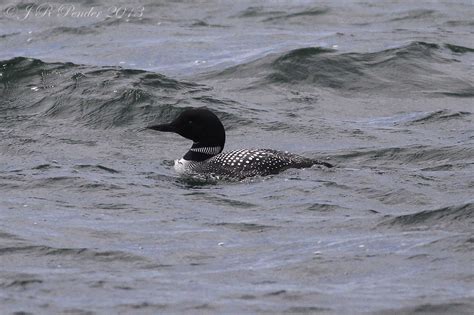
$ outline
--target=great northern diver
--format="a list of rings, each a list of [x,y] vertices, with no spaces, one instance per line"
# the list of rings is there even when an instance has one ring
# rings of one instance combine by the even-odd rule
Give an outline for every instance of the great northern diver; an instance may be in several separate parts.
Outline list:
[[[322,165],[329,168],[334,166],[329,163],[304,157],[286,152],[269,149],[247,149],[237,150],[221,153],[225,143],[225,128],[217,116],[206,108],[185,109],[175,120],[167,124],[148,126],[147,129],[168,132],[174,132],[193,141],[193,145],[182,159],[175,160],[174,168],[178,173],[190,175],[194,174],[209,175],[217,177],[241,179],[258,175],[262,176],[278,173],[289,168],[303,168],[315,165]]]

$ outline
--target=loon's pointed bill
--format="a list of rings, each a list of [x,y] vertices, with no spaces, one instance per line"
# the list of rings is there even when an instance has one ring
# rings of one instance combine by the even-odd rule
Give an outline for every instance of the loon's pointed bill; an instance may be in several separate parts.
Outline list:
[[[219,176],[229,178],[241,179],[252,176],[262,176],[278,173],[289,168],[303,168],[315,165],[321,165],[329,168],[334,166],[329,163],[300,156],[295,154],[269,149],[251,149],[235,150],[222,153],[225,142],[225,129],[218,117],[206,108],[185,109],[172,123],[150,126],[146,129],[168,132],[174,132],[193,141],[193,145],[181,160],[175,160],[174,168],[179,173],[192,175],[197,174]]]
[[[146,127],[146,129],[148,129],[165,132],[176,132],[176,127],[171,124],[162,124],[160,125],[155,125]]]

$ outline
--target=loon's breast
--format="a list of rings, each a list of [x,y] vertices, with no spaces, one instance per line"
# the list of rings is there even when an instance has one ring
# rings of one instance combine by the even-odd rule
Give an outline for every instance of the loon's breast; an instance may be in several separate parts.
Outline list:
[[[314,160],[286,152],[268,149],[245,149],[241,150],[235,150],[221,153],[201,162],[190,161],[182,159],[175,161],[175,169],[178,173],[187,174],[210,174],[218,176],[237,178],[241,178],[259,175],[263,176],[280,172],[288,168],[296,168],[311,167],[315,162]]]
[[[183,159],[185,158],[180,158],[182,159],[176,160],[174,162],[174,168],[176,172],[180,174],[184,174],[191,171],[191,165],[189,165],[193,162]]]

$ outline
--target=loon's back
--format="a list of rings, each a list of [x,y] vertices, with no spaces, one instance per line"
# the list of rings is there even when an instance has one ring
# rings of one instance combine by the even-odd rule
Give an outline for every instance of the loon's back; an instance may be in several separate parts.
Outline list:
[[[218,154],[206,160],[198,162],[191,162],[184,164],[182,160],[175,161],[175,168],[179,173],[186,174],[199,174],[238,179],[254,176],[264,176],[281,172],[289,168],[303,168],[310,167],[316,164],[323,165],[329,167],[333,166],[328,163],[310,159],[295,154],[269,149],[243,149],[225,152]]]

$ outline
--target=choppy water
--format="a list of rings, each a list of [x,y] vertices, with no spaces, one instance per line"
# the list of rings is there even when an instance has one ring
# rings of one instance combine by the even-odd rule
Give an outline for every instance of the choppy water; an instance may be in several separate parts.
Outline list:
[[[102,12],[94,17],[74,16],[57,2],[48,2],[50,14],[30,2],[2,2],[0,24],[0,303],[2,313],[229,313],[294,313],[471,314],[474,304],[474,105],[474,11],[472,1],[412,3],[401,1],[295,1],[288,3],[281,1],[130,1],[119,4],[127,14],[121,18],[111,2],[93,0],[84,2],[67,2],[78,12],[92,9]],[[261,147],[287,150],[310,157],[327,159],[338,166],[330,170],[315,169],[289,170],[279,175],[236,182],[202,182],[176,176],[172,163],[186,151],[190,142],[175,135],[142,130],[147,124],[169,121],[184,108],[206,106],[216,112],[228,130],[226,149]]]

